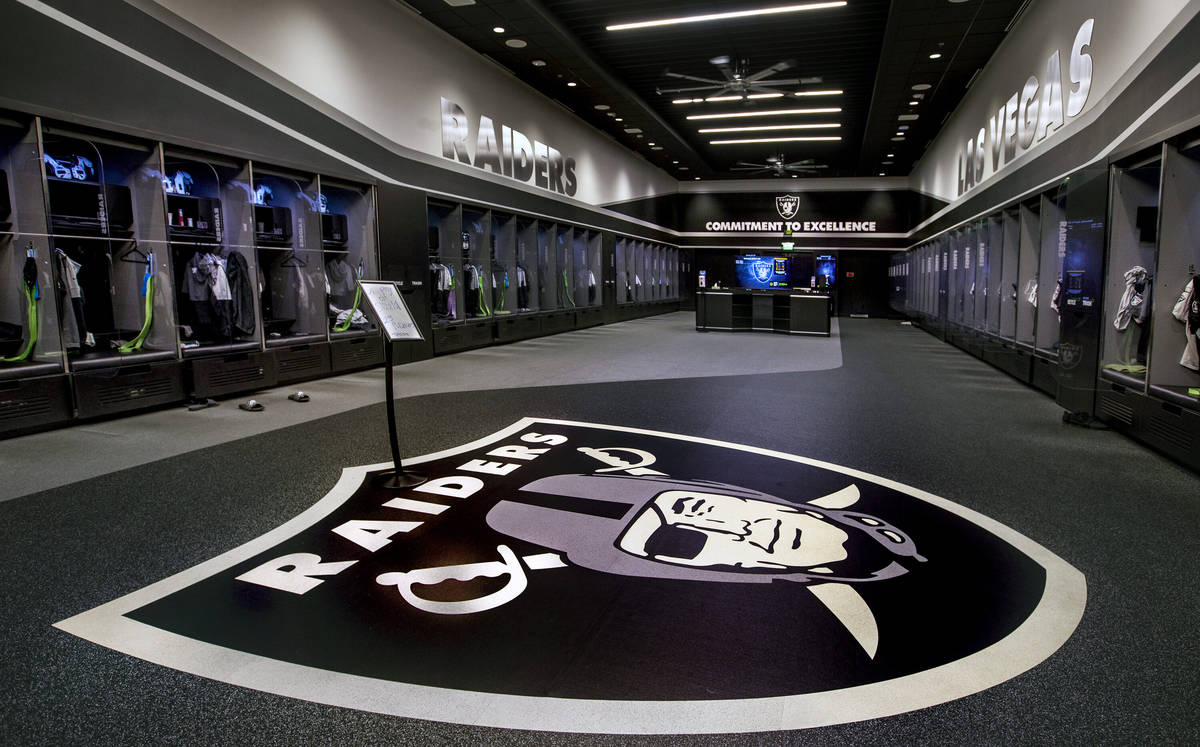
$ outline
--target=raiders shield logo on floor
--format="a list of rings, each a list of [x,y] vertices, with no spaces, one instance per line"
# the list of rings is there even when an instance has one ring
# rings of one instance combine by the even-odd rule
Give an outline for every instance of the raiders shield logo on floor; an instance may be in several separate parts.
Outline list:
[[[1087,591],[1083,575],[1033,541],[962,506],[882,478],[802,457],[688,436],[587,423],[526,419],[480,441],[411,461],[431,479],[411,489],[385,490],[370,478],[389,465],[350,468],[326,498],[285,525],[221,557],[59,624],[61,629],[138,657],[229,683],[327,704],[436,720],[514,728],[621,733],[695,733],[791,729],[885,716],[944,702],[994,686],[1037,665],[1066,641],[1082,616]]]

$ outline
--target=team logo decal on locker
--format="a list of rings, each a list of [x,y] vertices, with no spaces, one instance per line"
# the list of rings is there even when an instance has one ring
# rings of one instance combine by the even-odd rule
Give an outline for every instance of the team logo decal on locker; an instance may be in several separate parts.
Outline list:
[[[136,655],[222,680],[318,701],[419,717],[528,728],[668,732],[790,728],[888,715],[967,695],[1032,668],[1066,640],[1081,614],[1085,587],[1079,572],[1024,537],[948,501],[872,476],[786,454],[669,434],[581,423],[528,419],[472,444],[411,461],[431,479],[411,489],[389,492],[374,486],[373,468],[351,468],[327,497],[296,520],[204,566],[59,624],[66,630]],[[699,714],[687,701],[738,702]],[[522,696],[504,707],[487,705],[495,695]],[[628,708],[642,709],[638,723],[620,725]],[[780,723],[779,702],[796,704]],[[114,635],[119,626],[132,626],[139,634]]]

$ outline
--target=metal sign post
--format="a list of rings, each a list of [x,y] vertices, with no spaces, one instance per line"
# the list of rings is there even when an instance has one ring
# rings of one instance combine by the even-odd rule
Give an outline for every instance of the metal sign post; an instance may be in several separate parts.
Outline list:
[[[401,289],[395,282],[364,280],[359,279],[358,283],[368,307],[384,332],[385,338],[385,388],[390,446],[394,469],[380,475],[377,484],[381,487],[396,489],[409,488],[423,483],[428,479],[424,474],[403,468],[400,455],[395,412],[393,378],[394,360],[393,343],[402,340],[424,340],[422,335],[401,295]]]

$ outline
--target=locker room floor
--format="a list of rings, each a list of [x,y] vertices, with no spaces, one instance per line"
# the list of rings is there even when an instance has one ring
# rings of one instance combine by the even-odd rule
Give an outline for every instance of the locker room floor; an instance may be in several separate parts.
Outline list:
[[[202,563],[278,527],[320,501],[345,467],[386,461],[389,449],[376,372],[306,385],[317,407],[285,409],[284,392],[266,393],[268,422],[223,403],[204,424],[191,413],[168,411],[6,441],[7,500],[0,504],[0,539],[7,603],[0,612],[6,645],[0,733],[8,743],[167,741],[293,743],[704,744],[947,743],[974,742],[1195,742],[1200,729],[1191,701],[1200,683],[1195,578],[1200,576],[1200,478],[1116,433],[1066,426],[1052,400],[919,330],[886,320],[844,320],[832,340],[694,333],[690,314],[682,313],[437,359],[398,370],[403,451],[411,456],[454,448],[530,416],[647,429],[796,454],[910,485],[985,515],[1038,543],[1083,573],[1087,583],[1087,609],[1067,643],[1034,668],[980,692],[899,715],[803,730],[681,736],[577,734],[470,726],[341,708],[231,685],[113,651],[59,630],[52,625]],[[961,601],[951,595],[911,611],[911,626],[931,625]],[[627,676],[649,681],[672,664],[641,648]],[[110,471],[96,452],[105,437],[140,428],[154,437],[112,446]]]

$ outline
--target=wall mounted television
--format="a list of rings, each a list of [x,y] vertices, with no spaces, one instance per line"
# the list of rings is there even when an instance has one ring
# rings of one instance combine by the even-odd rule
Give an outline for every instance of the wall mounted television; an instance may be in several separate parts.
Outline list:
[[[734,263],[738,287],[748,289],[784,289],[792,287],[791,271],[792,258],[764,255],[749,254],[736,256]]]

